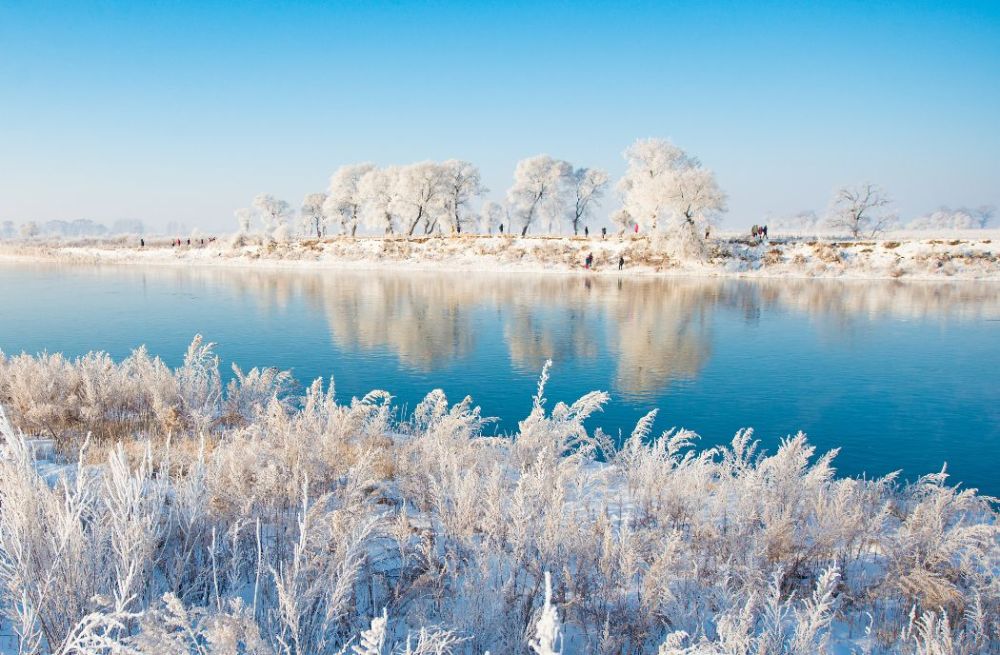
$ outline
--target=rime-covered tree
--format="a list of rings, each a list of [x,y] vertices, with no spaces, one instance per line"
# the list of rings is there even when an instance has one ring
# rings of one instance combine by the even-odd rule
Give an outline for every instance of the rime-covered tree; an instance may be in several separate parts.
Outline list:
[[[487,234],[492,234],[495,228],[507,221],[507,210],[501,203],[494,201],[485,201],[480,210],[480,229]]]
[[[617,228],[620,235],[635,228],[635,222],[630,213],[624,208],[620,208],[612,213],[610,218],[613,225]]]
[[[451,229],[460,234],[468,212],[468,203],[474,198],[480,196],[488,190],[482,185],[479,168],[467,161],[452,159],[444,162],[443,189],[442,195]]]
[[[246,234],[250,232],[257,212],[251,208],[240,208],[235,211],[234,215],[237,221],[239,233]]]
[[[557,160],[548,155],[539,155],[518,161],[514,175],[514,182],[506,195],[513,214],[518,217],[522,227],[520,235],[525,236],[529,229],[537,223],[541,223],[551,230],[558,222],[565,210],[567,185],[572,173],[572,167],[568,162]]]
[[[328,196],[324,204],[323,209],[327,221],[332,222],[336,219],[340,224],[342,233],[354,235],[361,220],[364,200],[359,190],[359,182],[364,175],[375,169],[374,163],[361,163],[342,166],[331,176]]]
[[[308,194],[304,197],[300,211],[302,219],[304,231],[308,233],[311,232],[315,234],[317,238],[322,237],[326,229],[326,219],[323,208],[328,196],[325,193],[319,192]]]
[[[288,202],[283,200],[277,199],[273,195],[263,193],[258,195],[253,199],[252,206],[259,212],[264,224],[265,230],[269,233],[273,232],[280,227],[286,226],[292,214],[292,209]]]
[[[852,237],[857,238],[863,233],[876,235],[893,224],[897,219],[895,213],[890,210],[891,200],[882,188],[872,183],[865,183],[855,187],[844,187],[837,190],[832,201],[827,223],[831,228],[849,231]]]
[[[358,192],[363,201],[362,206],[362,222],[370,228],[383,231],[384,234],[393,234],[397,226],[397,218],[395,212],[397,206],[398,180],[400,176],[400,167],[391,166],[383,169],[373,168],[360,177],[358,184]]]
[[[574,235],[578,234],[591,213],[594,206],[598,205],[608,185],[609,179],[607,172],[600,169],[584,168],[574,170],[571,179],[574,192],[574,204],[572,208],[571,222]]]
[[[659,139],[639,139],[623,153],[628,167],[617,188],[622,200],[623,207],[639,226],[652,232],[665,231],[672,236],[698,235],[704,226],[726,210],[726,199],[718,184],[712,171],[704,167],[700,161],[667,140]]]
[[[407,235],[413,235],[419,225],[423,225],[425,233],[430,233],[436,229],[441,218],[446,211],[446,171],[444,166],[430,161],[424,161],[400,167],[394,180],[386,183],[393,184],[395,188],[391,195],[392,207],[401,220],[401,229],[405,230]]]
[[[920,230],[937,229],[984,229],[989,226],[995,212],[995,207],[989,206],[982,206],[975,209],[962,207],[957,209],[952,209],[948,207],[942,207],[929,214],[916,218],[906,226],[910,229]]]

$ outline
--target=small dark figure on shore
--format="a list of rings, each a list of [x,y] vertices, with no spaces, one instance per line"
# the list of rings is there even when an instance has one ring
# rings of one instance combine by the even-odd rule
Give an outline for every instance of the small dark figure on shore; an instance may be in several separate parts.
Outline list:
[[[187,239],[186,245],[190,246],[191,244],[191,240],[189,239]]]
[[[606,238],[607,230],[607,228],[606,227],[602,227],[602,240]]]
[[[620,272],[623,268],[625,261],[623,256],[620,256],[620,258],[618,264],[618,269]]]
[[[142,248],[145,246],[145,242],[143,238],[141,238],[140,241],[140,248]]]
[[[768,227],[769,226],[765,225],[762,228],[762,232],[764,239],[768,238]]]
[[[585,226],[584,230],[585,234],[585,238],[589,238],[589,227]]]
[[[502,235],[504,231],[504,227],[502,223],[499,226],[499,233]]]
[[[705,232],[705,240],[708,240],[709,238],[710,233],[710,229],[706,229]]]
[[[591,254],[588,254],[585,260],[585,268],[590,269],[594,260],[592,252]]]

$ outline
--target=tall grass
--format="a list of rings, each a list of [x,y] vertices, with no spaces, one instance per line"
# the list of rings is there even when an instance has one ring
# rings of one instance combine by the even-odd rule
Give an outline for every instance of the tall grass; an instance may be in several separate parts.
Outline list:
[[[1000,534],[993,500],[949,485],[943,471],[904,485],[893,475],[874,480],[837,477],[832,453],[817,455],[803,434],[788,437],[774,453],[761,452],[748,429],[727,444],[702,450],[690,431],[650,435],[650,415],[620,447],[584,423],[609,400],[602,392],[553,406],[545,397],[546,366],[530,414],[506,437],[484,437],[486,420],[468,398],[452,405],[439,390],[430,393],[405,422],[396,421],[389,394],[379,391],[341,403],[330,385],[316,381],[294,396],[288,374],[269,370],[241,371],[225,389],[210,345],[196,338],[181,367],[173,371],[141,349],[120,363],[96,353],[71,361],[57,355],[0,357],[0,398],[11,423],[0,417],[5,456],[0,461],[0,603],[22,653],[485,653],[883,653],[984,653],[1000,649]],[[58,481],[43,477],[26,433],[55,439],[68,468]]]

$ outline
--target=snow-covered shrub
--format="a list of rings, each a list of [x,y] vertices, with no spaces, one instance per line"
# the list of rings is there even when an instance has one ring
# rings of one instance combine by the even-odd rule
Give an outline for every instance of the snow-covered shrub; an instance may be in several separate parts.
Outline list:
[[[0,358],[0,387],[13,424],[80,436],[91,426],[115,424],[121,440],[100,451],[81,440],[65,442],[66,474],[56,483],[40,474],[31,442],[0,418],[0,610],[25,653],[269,653],[656,653],[983,653],[1000,648],[1000,534],[993,500],[947,485],[944,472],[905,485],[892,476],[874,480],[836,477],[833,452],[818,456],[803,434],[788,437],[774,453],[762,452],[747,429],[728,444],[698,451],[697,435],[680,429],[653,436],[649,414],[619,448],[583,423],[608,401],[602,392],[547,410],[545,367],[531,412],[512,436],[484,436],[487,421],[467,397],[455,405],[435,390],[400,424],[385,391],[340,404],[331,384],[313,383],[296,397],[287,373],[263,370],[242,374],[223,393],[210,347],[196,339],[183,366],[174,372],[140,350],[119,364],[98,353],[72,361],[55,356]],[[166,414],[172,414],[168,435],[160,432]]]

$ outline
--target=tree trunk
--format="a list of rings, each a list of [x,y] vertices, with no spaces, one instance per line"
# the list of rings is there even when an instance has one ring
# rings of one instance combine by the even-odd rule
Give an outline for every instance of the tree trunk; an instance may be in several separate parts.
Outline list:
[[[408,232],[408,236],[412,236],[423,215],[423,208],[421,207],[418,213],[416,218],[412,224]]]

